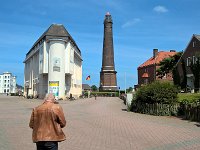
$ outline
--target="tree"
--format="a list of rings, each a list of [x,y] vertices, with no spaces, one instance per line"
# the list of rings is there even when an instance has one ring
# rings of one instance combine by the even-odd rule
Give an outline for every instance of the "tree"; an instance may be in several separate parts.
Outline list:
[[[173,69],[177,63],[181,56],[183,52],[178,52],[178,53],[170,57],[163,59],[159,64],[160,68],[156,70],[156,75],[160,78],[162,79],[167,73],[172,72]]]
[[[155,71],[157,71],[157,76],[162,79],[163,75],[164,76],[172,70],[173,66],[173,61],[174,61],[172,57],[168,57],[170,58],[166,58],[160,62],[159,66],[161,67]]]
[[[181,89],[186,89],[187,83],[187,78],[186,73],[187,75],[185,62],[182,58],[181,60],[181,64],[183,72],[183,76],[180,83]]]
[[[190,67],[192,72],[194,76],[194,85],[195,91],[196,93],[199,89],[200,85],[199,86],[200,78],[200,57],[197,57],[197,61],[192,63]]]
[[[173,77],[173,81],[174,85],[178,86],[178,88],[181,84],[180,74],[178,70],[178,67],[177,66],[173,68],[172,73]]]
[[[178,91],[175,85],[174,85],[169,82],[161,82],[158,81],[154,82],[145,86],[140,87],[136,93],[136,102],[151,103],[159,103],[172,104],[177,102],[177,97]]]
[[[133,90],[132,86],[131,88],[130,86],[127,90],[127,92],[132,92]]]
[[[91,87],[92,91],[97,91],[97,89],[96,85],[92,85]]]

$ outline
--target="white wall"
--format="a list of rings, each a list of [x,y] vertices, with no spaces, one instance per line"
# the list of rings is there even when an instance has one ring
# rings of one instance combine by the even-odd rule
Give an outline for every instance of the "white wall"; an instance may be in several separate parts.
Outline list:
[[[26,97],[27,88],[29,88],[28,95],[39,95],[40,98],[43,98],[48,91],[49,93],[49,81],[59,81],[59,98],[65,98],[67,94],[73,93],[71,94],[75,97],[81,95],[82,89],[82,60],[80,55],[78,55],[76,47],[69,41],[65,41],[61,39],[51,39],[47,41],[49,42],[44,41],[37,46],[30,52],[25,61],[24,81],[30,84],[25,87],[24,94]],[[60,70],[58,71],[52,69],[55,65],[55,60],[59,60],[59,64]],[[39,80],[38,84],[35,83],[35,79]],[[40,65],[40,61],[43,63]]]
[[[49,62],[48,79],[48,83],[52,82],[53,81],[58,81],[59,83],[59,97],[56,98],[65,98],[65,41],[59,40],[50,40],[49,45]],[[48,92],[50,92],[50,90],[48,87]]]
[[[9,72],[6,72],[1,75],[0,76],[0,93],[16,93],[16,77],[11,75],[13,74]]]

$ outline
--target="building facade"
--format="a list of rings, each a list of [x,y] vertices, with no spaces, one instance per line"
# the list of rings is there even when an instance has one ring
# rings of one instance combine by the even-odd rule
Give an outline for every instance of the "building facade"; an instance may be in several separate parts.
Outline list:
[[[53,93],[57,99],[64,99],[71,95],[76,98],[80,96],[82,91],[82,59],[81,52],[77,45],[71,36],[68,32],[63,25],[57,24],[52,24],[42,35],[34,44],[26,55],[24,62],[25,66],[24,73],[24,96],[26,97],[30,96],[42,98],[44,97],[46,93]]]
[[[104,28],[103,53],[102,62],[102,66],[100,74],[100,86],[99,90],[102,91],[109,91],[114,90],[114,91],[118,89],[117,86],[117,81],[115,68],[114,57],[113,37],[112,24],[113,24],[111,15],[109,14],[111,13],[107,13],[105,16],[104,23]]]
[[[4,72],[3,74],[0,74],[0,93],[8,93],[8,94],[12,93],[16,93],[16,76],[13,76],[12,73],[8,72]]]
[[[193,92],[196,90],[199,90],[199,88],[197,89],[195,89],[195,77],[191,69],[191,67],[194,63],[195,65],[197,61],[200,57],[200,35],[194,34],[190,40],[182,55],[177,64],[177,67],[181,84],[185,84],[182,82],[186,82],[186,90]],[[200,86],[200,83],[199,84]]]
[[[157,80],[168,81],[173,81],[172,74],[171,72],[166,74],[164,77],[160,78],[156,74],[156,70],[160,67],[159,64],[163,59],[167,58],[176,54],[175,50],[170,50],[169,52],[163,51],[159,51],[158,53],[158,49],[153,49],[153,57],[152,57],[139,66],[137,70],[138,70],[138,86],[145,85],[143,84],[148,84],[152,82]]]

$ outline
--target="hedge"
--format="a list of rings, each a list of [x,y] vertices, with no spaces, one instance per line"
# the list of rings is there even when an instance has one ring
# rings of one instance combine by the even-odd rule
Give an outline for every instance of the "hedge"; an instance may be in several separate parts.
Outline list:
[[[177,97],[178,91],[176,87],[170,83],[168,82],[154,82],[152,83],[139,88],[137,92],[136,93],[136,102],[150,103],[151,104],[157,103],[172,104],[177,102]]]

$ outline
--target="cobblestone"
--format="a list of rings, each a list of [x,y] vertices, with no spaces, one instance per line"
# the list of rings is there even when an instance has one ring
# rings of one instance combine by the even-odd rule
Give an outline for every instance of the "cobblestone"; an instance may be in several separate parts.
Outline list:
[[[94,98],[71,101],[59,101],[61,106],[63,107],[67,122],[67,127],[63,129],[67,137],[66,141],[59,143],[59,149],[63,150],[137,150],[196,150],[200,149],[200,124],[198,123],[179,119],[181,118],[154,116],[139,114],[125,111],[126,107],[120,99],[114,98],[98,97],[96,101]],[[35,145],[32,141],[31,137],[32,131],[28,126],[32,108],[42,103],[43,100],[29,100],[17,97],[4,96],[0,96],[0,150],[36,150]]]

